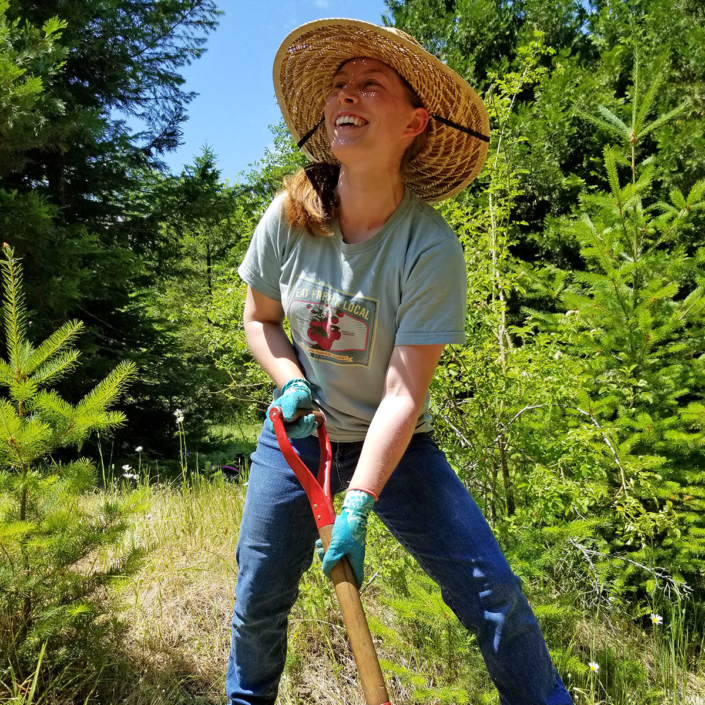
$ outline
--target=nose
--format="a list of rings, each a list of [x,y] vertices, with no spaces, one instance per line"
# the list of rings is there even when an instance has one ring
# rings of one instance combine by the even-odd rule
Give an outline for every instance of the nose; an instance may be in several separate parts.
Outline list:
[[[349,83],[347,83],[341,87],[338,93],[338,98],[339,102],[344,103],[354,103],[358,98],[358,93],[357,88]]]

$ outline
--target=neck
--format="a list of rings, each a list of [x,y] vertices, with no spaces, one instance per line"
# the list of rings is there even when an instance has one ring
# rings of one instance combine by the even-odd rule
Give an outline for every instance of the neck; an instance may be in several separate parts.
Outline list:
[[[336,190],[339,198],[339,224],[344,241],[349,244],[362,242],[374,236],[383,226],[396,209],[403,198],[405,188],[399,172],[376,171],[374,172],[358,170],[342,164]]]

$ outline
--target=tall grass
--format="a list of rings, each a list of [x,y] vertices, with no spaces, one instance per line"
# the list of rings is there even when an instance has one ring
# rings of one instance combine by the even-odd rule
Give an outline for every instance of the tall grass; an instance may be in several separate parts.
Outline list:
[[[237,571],[235,552],[248,478],[232,484],[216,474],[207,479],[195,472],[190,482],[150,484],[148,470],[137,480],[106,490],[146,499],[148,507],[136,522],[127,540],[145,556],[135,572],[117,577],[111,591],[126,627],[124,641],[105,663],[98,681],[85,684],[77,701],[75,684],[62,685],[60,677],[48,686],[41,677],[41,660],[34,675],[24,683],[5,678],[6,702],[21,704],[122,703],[126,705],[207,704],[225,705],[224,684],[230,640],[230,624]],[[663,624],[652,624],[648,614],[639,623],[621,613],[582,612],[568,594],[553,600],[528,580],[523,583],[544,631],[555,662],[578,705],[699,705],[705,691],[702,635],[688,632],[690,603],[653,605]],[[393,700],[397,705],[455,703],[498,704],[497,694],[488,677],[475,642],[441,600],[438,588],[425,576],[376,519],[372,519],[367,559],[368,581],[362,593]],[[363,705],[354,664],[330,582],[322,574],[317,559],[302,580],[299,598],[290,619],[288,656],[278,704],[295,705],[312,702],[334,705]]]
[[[239,485],[228,482],[218,475],[208,479],[196,474],[190,481],[149,486],[149,507],[127,539],[135,546],[143,548],[146,556],[137,572],[115,583],[114,593],[128,626],[122,653],[107,668],[99,689],[101,702],[135,705],[202,702],[224,703],[224,678],[229,648],[229,626],[233,604],[233,591],[237,574],[235,552],[243,508],[246,476]]]

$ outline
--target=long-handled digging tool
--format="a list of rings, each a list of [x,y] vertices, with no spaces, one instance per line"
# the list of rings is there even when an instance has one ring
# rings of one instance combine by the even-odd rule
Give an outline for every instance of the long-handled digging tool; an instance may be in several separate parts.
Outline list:
[[[390,705],[389,699],[376,652],[371,636],[352,569],[345,556],[332,568],[331,575],[356,664],[365,700],[367,705]],[[324,415],[318,411],[314,412],[318,426],[318,435],[321,452],[318,474],[315,478],[295,452],[286,434],[280,408],[274,406],[269,413],[283,455],[301,483],[310,501],[314,517],[324,549],[327,551],[330,544],[335,515],[330,488],[331,456],[331,446],[325,427]]]

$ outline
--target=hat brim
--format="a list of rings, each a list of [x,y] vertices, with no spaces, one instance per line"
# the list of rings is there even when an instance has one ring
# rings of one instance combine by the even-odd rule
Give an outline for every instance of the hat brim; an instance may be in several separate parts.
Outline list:
[[[411,163],[405,182],[415,194],[430,203],[444,200],[465,188],[481,171],[487,155],[489,131],[489,119],[482,101],[469,84],[408,35],[394,28],[380,26],[357,20],[336,18],[313,21],[298,27],[285,38],[276,54],[273,71],[275,92],[284,118],[295,141],[299,142],[323,117],[325,104],[336,71],[346,60],[362,57],[375,58],[394,68],[415,90],[430,113],[484,136],[484,140],[434,119],[429,121],[426,146]],[[301,148],[310,161],[338,163],[331,150],[326,131],[321,125]]]

